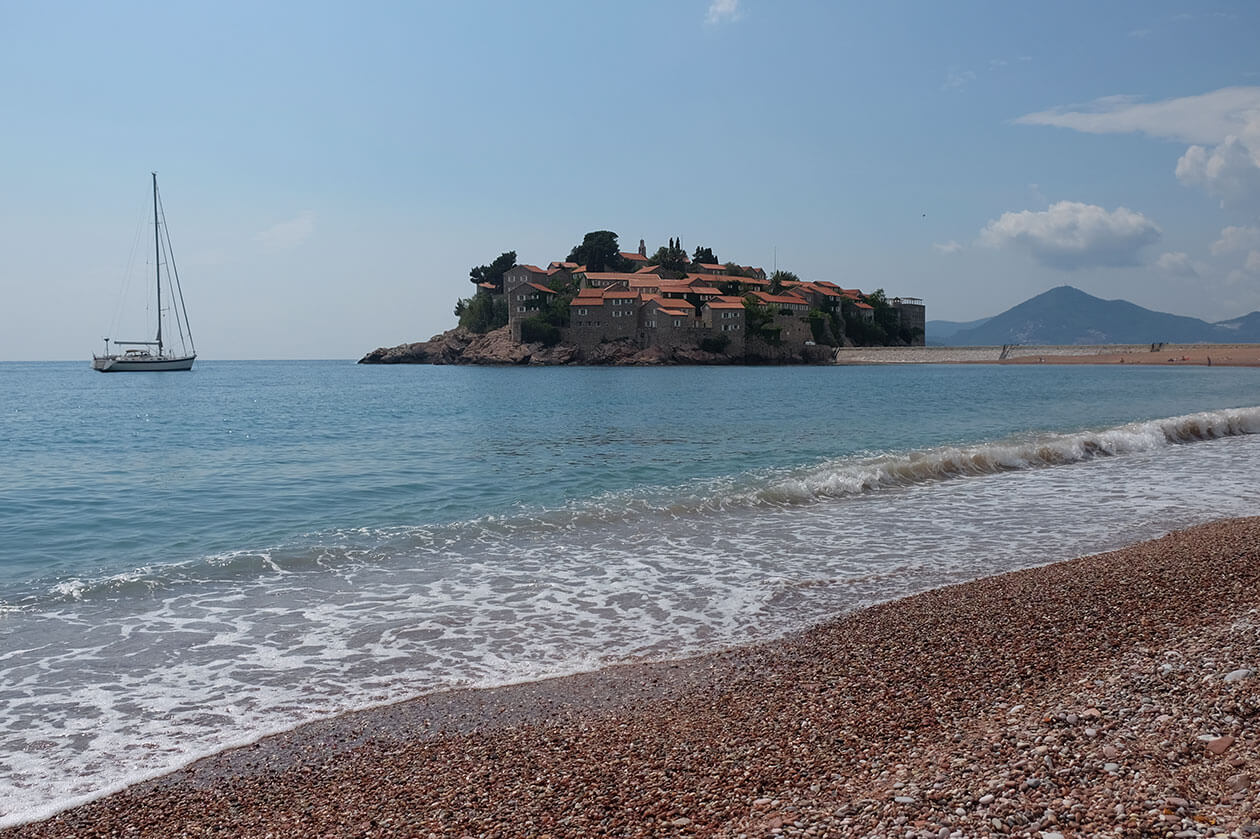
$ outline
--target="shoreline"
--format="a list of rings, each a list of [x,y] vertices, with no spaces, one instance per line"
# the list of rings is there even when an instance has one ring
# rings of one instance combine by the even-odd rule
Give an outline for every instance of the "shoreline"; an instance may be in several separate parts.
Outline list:
[[[947,363],[952,364],[1116,364],[1174,366],[1260,366],[1260,344],[1182,344],[1165,343],[1154,345],[1026,345],[962,347],[890,347],[844,348],[837,351],[835,364],[842,365],[913,364]]]
[[[978,579],[848,613],[778,641],[683,660],[621,665],[600,671],[498,688],[442,693],[315,722],[203,760],[40,822],[0,831],[0,836],[197,835],[218,830],[225,835],[743,835],[907,835],[1027,835],[1232,830],[1260,820],[1260,701],[1260,664],[1260,517],[1210,523],[1109,553]]]

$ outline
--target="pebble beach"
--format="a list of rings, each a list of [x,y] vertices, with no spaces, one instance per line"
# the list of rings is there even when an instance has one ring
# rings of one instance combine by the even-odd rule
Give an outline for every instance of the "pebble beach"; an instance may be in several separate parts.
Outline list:
[[[1203,525],[1121,550],[969,582],[856,611],[776,642],[675,662],[647,662],[536,683],[440,694],[314,723],[211,758],[40,822],[0,831],[3,837],[208,836],[442,836],[862,836],[885,837],[1248,836],[1260,833],[1260,517]]]
[[[835,361],[839,364],[902,364],[943,363],[1002,364],[1117,364],[1171,366],[1214,366],[1251,367],[1260,366],[1260,344],[1183,344],[1160,343],[1135,345],[1102,344],[1098,345],[1025,345],[962,347],[872,347],[842,348],[836,352]]]

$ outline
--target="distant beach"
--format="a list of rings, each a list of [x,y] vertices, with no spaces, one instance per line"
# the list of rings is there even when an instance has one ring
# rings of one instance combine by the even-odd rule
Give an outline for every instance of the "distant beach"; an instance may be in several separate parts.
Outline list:
[[[13,837],[177,836],[903,836],[1240,835],[1257,830],[1260,733],[1255,729],[1260,663],[1260,517],[1207,524],[1118,551],[950,586],[849,614],[777,642],[679,661],[623,666],[582,675],[489,690],[447,693],[322,721],[202,761],[184,770],[2,835]]]
[[[1164,344],[1120,345],[1012,345],[1005,347],[872,347],[844,348],[837,351],[836,362],[840,364],[974,363],[1029,364],[1110,364],[1260,366],[1260,344]]]

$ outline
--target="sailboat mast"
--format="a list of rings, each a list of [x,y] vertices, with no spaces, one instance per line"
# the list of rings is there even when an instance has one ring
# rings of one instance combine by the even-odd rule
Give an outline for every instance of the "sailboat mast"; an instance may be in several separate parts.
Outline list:
[[[162,319],[160,267],[161,263],[161,254],[159,228],[156,172],[152,173],[153,191],[154,221],[155,239],[155,260],[157,300],[157,335],[158,355],[162,356]]]

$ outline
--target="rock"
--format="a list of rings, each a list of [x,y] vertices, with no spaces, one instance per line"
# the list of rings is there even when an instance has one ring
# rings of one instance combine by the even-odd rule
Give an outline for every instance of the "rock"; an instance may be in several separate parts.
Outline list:
[[[894,802],[905,804],[911,804],[916,802],[916,798],[912,796],[901,795],[894,798]]]
[[[1216,738],[1206,743],[1206,747],[1208,751],[1215,755],[1221,755],[1234,744],[1235,738],[1231,735],[1225,735]]]
[[[1228,683],[1238,682],[1248,678],[1255,674],[1251,668],[1240,668],[1229,673],[1224,676],[1224,681]]]

